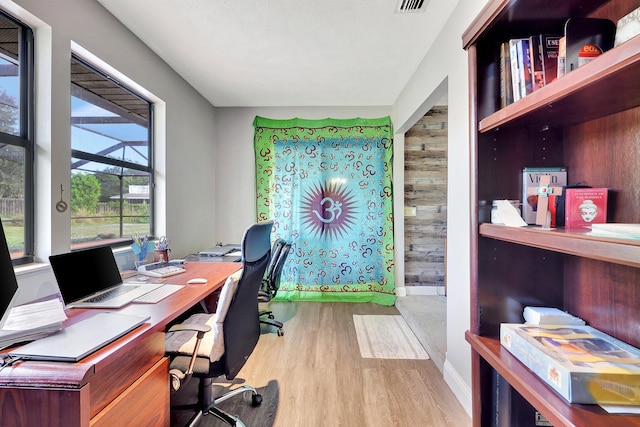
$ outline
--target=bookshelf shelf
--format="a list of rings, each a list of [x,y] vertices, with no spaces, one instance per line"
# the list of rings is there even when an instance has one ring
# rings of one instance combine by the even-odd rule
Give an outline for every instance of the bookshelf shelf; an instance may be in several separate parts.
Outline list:
[[[486,223],[486,208],[492,199],[521,199],[520,183],[523,169],[529,167],[567,167],[569,184],[583,182],[592,187],[609,188],[607,223],[640,223],[640,155],[638,148],[640,131],[640,34],[597,58],[504,108],[500,108],[500,46],[511,39],[546,34],[562,34],[565,21],[571,17],[604,18],[614,22],[640,6],[639,0],[490,0],[462,37],[469,59],[471,112],[471,239],[470,328],[465,337],[472,347],[473,426],[490,426],[505,407],[496,405],[496,373],[555,426],[618,425],[640,426],[640,416],[610,415],[597,405],[578,405],[568,403],[501,346],[497,338],[501,323],[523,323],[522,310],[528,305],[557,307],[583,319],[591,326],[636,347],[640,347],[640,337],[637,333],[640,320],[640,240],[597,236],[587,230],[543,229],[539,226],[511,227]]]
[[[480,224],[480,232],[482,236],[500,240],[586,258],[640,268],[640,239],[625,239],[607,238],[590,235],[589,230],[568,230],[561,228],[550,230],[545,230],[540,227],[532,226],[519,228],[490,224]]]
[[[570,404],[542,381],[516,358],[503,348],[497,338],[481,336],[467,332],[466,339],[475,351],[494,369],[501,375],[524,397],[536,407],[540,408],[544,416],[555,426],[597,426],[601,427],[640,426],[640,417],[632,415],[621,415],[611,416],[597,405],[590,405]]]
[[[569,73],[565,76],[513,103],[481,120],[479,126],[479,131],[483,133],[502,127],[517,127],[524,126],[541,128],[547,126],[551,127],[571,125],[602,117],[640,105],[640,84],[636,81],[640,73],[640,35],[633,39],[605,53],[592,62]]]

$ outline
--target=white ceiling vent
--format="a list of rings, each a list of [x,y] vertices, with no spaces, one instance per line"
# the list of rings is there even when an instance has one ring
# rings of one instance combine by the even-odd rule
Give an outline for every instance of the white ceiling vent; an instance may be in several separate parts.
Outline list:
[[[424,12],[429,0],[398,0],[395,14],[396,13],[400,14],[409,13],[419,13]]]

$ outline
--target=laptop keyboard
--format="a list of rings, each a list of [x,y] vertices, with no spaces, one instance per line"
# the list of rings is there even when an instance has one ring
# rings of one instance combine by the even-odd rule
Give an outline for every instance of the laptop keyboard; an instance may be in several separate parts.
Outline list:
[[[156,303],[181,289],[184,286],[173,284],[164,284],[164,285],[133,300],[134,303]]]
[[[123,285],[104,293],[85,300],[87,302],[99,302],[111,299],[121,295],[137,288],[138,286],[127,285]]]

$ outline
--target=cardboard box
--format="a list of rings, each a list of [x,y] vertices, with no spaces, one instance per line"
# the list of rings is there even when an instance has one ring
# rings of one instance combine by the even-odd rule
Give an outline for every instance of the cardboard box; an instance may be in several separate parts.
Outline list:
[[[587,326],[501,324],[500,341],[504,347],[564,398],[571,403],[627,405],[640,405],[640,350],[591,327]]]

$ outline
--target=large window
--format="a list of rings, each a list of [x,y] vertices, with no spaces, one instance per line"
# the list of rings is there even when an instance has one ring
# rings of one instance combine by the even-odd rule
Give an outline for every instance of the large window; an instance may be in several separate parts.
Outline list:
[[[34,162],[32,102],[33,96],[33,37],[31,29],[10,17],[0,12],[0,217],[3,223],[7,241],[14,264],[29,262],[33,260],[34,213],[33,190],[33,170]]]
[[[152,104],[126,87],[73,55],[71,62],[71,230],[71,248],[108,244],[129,243],[134,235],[153,236],[153,178],[151,120]]]

